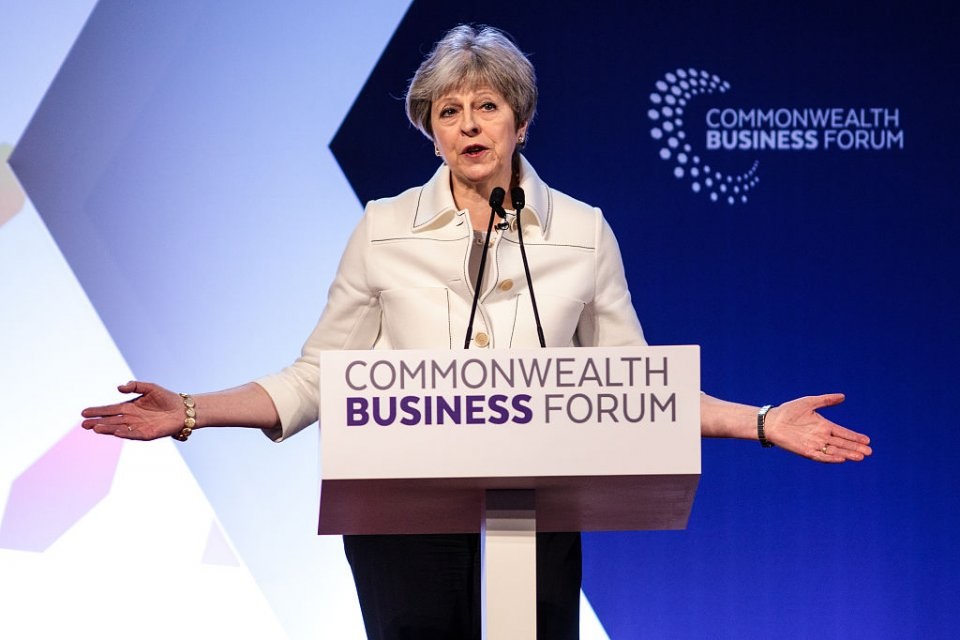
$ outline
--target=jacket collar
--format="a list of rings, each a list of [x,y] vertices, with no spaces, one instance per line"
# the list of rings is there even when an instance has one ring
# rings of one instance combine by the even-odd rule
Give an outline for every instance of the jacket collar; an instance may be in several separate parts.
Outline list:
[[[440,166],[432,178],[421,189],[411,229],[412,232],[424,231],[442,225],[458,213],[450,186],[450,171],[446,164]],[[540,229],[542,236],[546,239],[552,214],[552,200],[549,189],[523,155],[520,155],[520,185],[524,190],[526,201],[523,218],[528,226],[532,219]]]

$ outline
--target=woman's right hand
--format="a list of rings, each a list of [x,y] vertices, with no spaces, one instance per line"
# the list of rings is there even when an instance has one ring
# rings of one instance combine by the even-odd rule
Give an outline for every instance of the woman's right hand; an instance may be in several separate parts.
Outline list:
[[[83,428],[100,433],[128,439],[151,440],[173,435],[179,433],[184,424],[185,413],[182,399],[179,395],[160,386],[147,382],[131,381],[118,387],[119,392],[139,394],[136,398],[117,404],[85,408],[81,414],[85,419],[82,423]]]

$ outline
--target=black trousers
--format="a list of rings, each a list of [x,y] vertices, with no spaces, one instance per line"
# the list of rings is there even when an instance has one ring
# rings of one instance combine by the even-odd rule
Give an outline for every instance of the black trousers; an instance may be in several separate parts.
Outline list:
[[[481,640],[480,584],[480,540],[477,534],[419,535],[344,536],[345,551],[354,576],[367,635],[370,640]],[[577,640],[579,636],[579,608],[582,566],[580,533],[539,533],[537,537],[537,620],[538,638],[553,640]]]

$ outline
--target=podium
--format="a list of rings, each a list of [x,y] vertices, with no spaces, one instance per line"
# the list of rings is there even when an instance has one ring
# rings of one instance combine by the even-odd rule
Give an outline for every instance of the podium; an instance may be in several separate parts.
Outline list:
[[[509,350],[340,351],[321,354],[321,498],[318,530],[319,534],[482,533],[484,638],[536,638],[536,532],[671,529],[686,528],[700,475],[699,347],[691,346],[664,347],[568,348]]]

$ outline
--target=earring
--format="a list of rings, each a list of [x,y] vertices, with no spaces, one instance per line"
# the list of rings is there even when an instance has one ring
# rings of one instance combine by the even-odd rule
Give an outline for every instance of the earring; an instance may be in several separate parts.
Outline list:
[[[525,138],[522,134],[521,136],[519,136],[517,141],[518,145],[523,145],[525,141]]]
[[[435,146],[435,156],[440,157],[441,155],[439,148]]]

